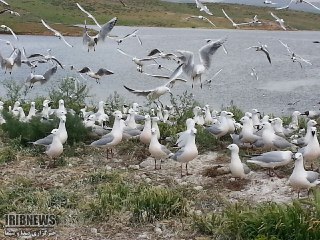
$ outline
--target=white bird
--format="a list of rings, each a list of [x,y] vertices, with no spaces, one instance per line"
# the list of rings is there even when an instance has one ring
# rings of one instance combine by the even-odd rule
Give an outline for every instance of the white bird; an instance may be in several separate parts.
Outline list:
[[[302,114],[298,111],[294,111],[292,114],[291,121],[289,124],[289,128],[296,130],[300,129],[299,128],[299,116]]]
[[[296,3],[305,3],[320,11],[320,8],[311,3],[311,2],[303,0],[297,0]]]
[[[216,26],[212,21],[205,17],[201,15],[197,16],[193,15],[186,18],[186,20],[188,20],[192,18],[194,18],[209,22],[212,26],[216,27]]]
[[[272,152],[267,152],[257,156],[252,157],[251,159],[246,162],[251,163],[253,163],[265,168],[268,168],[268,175],[272,176],[271,175],[271,169],[275,175],[278,175],[274,172],[274,168],[287,165],[288,164],[293,161],[292,156],[293,158],[293,153],[290,151],[270,151]]]
[[[269,52],[267,48],[267,45],[263,44],[259,42],[258,41],[259,45],[260,46],[253,46],[246,48],[249,49],[254,48],[257,50],[255,51],[260,51],[264,52],[270,64],[271,64],[271,60]]]
[[[113,72],[104,68],[100,68],[97,72],[93,72],[89,67],[83,67],[82,69],[77,71],[77,72],[82,73],[84,73],[90,77],[96,80],[97,83],[100,83],[101,76],[102,77],[106,75],[110,75],[114,74]]]
[[[33,87],[36,82],[40,82],[41,85],[44,84],[55,74],[57,70],[57,66],[55,66],[49,69],[42,75],[37,74],[33,74],[32,71],[30,74],[27,78],[25,82],[30,84],[29,87],[29,88],[33,88]]]
[[[318,172],[310,171],[306,171],[304,167],[304,159],[302,154],[297,152],[294,156],[295,163],[293,172],[289,178],[289,182],[292,187],[296,189],[298,189],[298,197],[299,199],[300,190],[303,189],[307,189],[309,195],[309,189],[316,186],[316,185],[320,184],[319,174]]]
[[[117,145],[121,142],[123,134],[123,126],[121,123],[122,113],[119,111],[115,111],[113,114],[115,118],[114,123],[112,130],[109,134],[105,135],[100,139],[91,143],[90,145],[92,146],[101,147],[105,147],[108,149],[107,154],[107,159],[109,155],[109,149]]]
[[[187,165],[188,167],[188,163],[193,160],[198,156],[198,152],[197,147],[195,143],[195,137],[197,133],[197,129],[193,128],[188,134],[186,141],[184,146],[180,149],[173,155],[170,157],[174,160],[181,163],[181,177],[183,176],[182,167],[182,163],[186,163],[186,175],[189,175]]]
[[[250,169],[249,168],[246,164],[242,163],[240,158],[239,155],[239,147],[235,144],[231,144],[227,147],[231,152],[231,162],[229,165],[230,170],[233,177],[238,178],[245,178],[248,173],[250,173]]]
[[[192,118],[188,118],[186,121],[186,123],[187,129],[185,131],[178,133],[179,137],[176,142],[176,145],[179,147],[184,147],[186,144],[188,137],[191,132],[191,130],[195,128],[195,122]]]
[[[314,120],[309,120],[307,123],[307,128],[306,135],[304,137],[293,140],[292,143],[297,145],[300,146],[306,146],[312,138],[312,134],[311,131],[312,127],[316,126],[317,124],[318,123]]]
[[[227,115],[231,115],[231,113],[226,111],[221,111],[220,116],[220,117],[219,121],[215,122],[209,127],[206,128],[207,131],[213,135],[218,138],[223,136],[227,134],[229,131],[229,122],[227,118]]]
[[[32,117],[36,116],[36,113],[37,111],[35,107],[35,102],[31,102],[29,112],[26,118],[27,118],[28,121],[32,119]]]
[[[12,70],[14,66],[20,67],[21,65],[21,51],[18,49],[14,49],[8,58],[4,58],[0,53],[0,58],[1,68],[4,69],[5,69],[5,74],[7,71],[8,70],[11,75],[12,71]]]
[[[257,80],[258,82],[259,78],[258,74],[255,68],[251,68],[251,73],[249,74],[255,78],[255,80]]]
[[[16,40],[18,40],[18,38],[16,34],[15,34],[11,28],[5,25],[1,25],[0,28],[1,28],[5,31],[7,31],[11,33]]]
[[[144,127],[140,135],[140,137],[139,137],[141,142],[145,144],[149,145],[151,140],[151,120],[150,115],[145,115],[145,122]]]
[[[213,54],[219,49],[226,40],[226,38],[222,39],[214,42],[213,41],[208,43],[199,49],[200,64],[195,64],[194,61],[194,55],[192,52],[183,50],[176,51],[182,55],[179,58],[183,64],[182,65],[182,69],[185,74],[193,81],[192,86],[193,88],[194,81],[199,80],[200,80],[201,86],[202,88],[201,77],[210,67],[211,67]]]
[[[61,63],[56,57],[52,55],[51,50],[52,49],[47,49],[48,54],[46,55],[38,53],[36,53],[32,54],[25,58],[29,59],[34,58],[39,59],[36,61],[41,62],[46,62],[50,61],[53,64],[57,64],[63,69],[64,69],[63,65]]]
[[[54,159],[60,156],[63,152],[63,145],[60,140],[59,137],[59,130],[57,129],[53,129],[51,132],[53,135],[52,143],[51,144],[47,146],[47,150],[44,152],[52,159]]]
[[[222,68],[218,70],[211,78],[206,80],[205,83],[207,85],[209,85],[209,89],[211,89],[211,84],[214,79],[218,76],[223,69]]]
[[[117,47],[118,52],[119,52],[124,55],[131,58],[133,62],[137,65],[137,69],[139,72],[143,72],[142,66],[143,67],[145,62],[152,61],[156,62],[157,63],[155,60],[157,57],[152,57],[138,58],[126,53],[122,50],[118,48]]]
[[[95,44],[96,46],[99,41],[105,41],[105,39],[114,27],[117,21],[117,17],[115,17],[113,18],[102,26],[97,34],[93,36],[90,36],[87,31],[87,27],[85,26],[83,37],[83,44],[86,44],[88,47],[88,53],[91,47],[92,48],[93,48],[95,52]]]
[[[62,34],[58,31],[49,26],[42,18],[41,20],[42,24],[49,30],[53,32],[56,37],[57,37],[64,42],[67,46],[72,47],[73,47],[72,45],[67,42]]]
[[[236,23],[228,16],[224,10],[223,8],[222,11],[227,19],[231,22],[233,27],[238,28],[240,28],[238,27],[244,25],[248,25],[251,23]]]
[[[151,135],[151,140],[149,146],[149,151],[151,155],[151,157],[153,157],[155,161],[155,171],[157,168],[157,160],[161,160],[162,160],[171,156],[172,155],[173,155],[170,150],[167,149],[167,147],[159,143],[159,142],[157,138],[157,130],[154,128],[152,128],[151,131],[152,137]],[[160,162],[160,170],[161,168],[161,161]]]
[[[247,116],[245,116],[241,118],[240,121],[242,123],[242,127],[241,131],[239,135],[239,140],[244,144],[248,143],[251,144],[255,142],[262,137],[259,136],[254,134],[254,129],[252,119],[251,119]]]
[[[137,39],[140,45],[142,45],[142,43],[141,39],[137,34],[137,33],[139,30],[137,29],[132,32],[128,34],[123,37],[119,38],[115,38],[115,37],[108,36],[109,38],[115,40],[118,44],[118,45],[124,41],[124,40],[132,37]]]
[[[92,14],[91,14],[82,7],[81,7],[79,3],[76,3],[76,4],[80,10],[86,14],[87,14],[87,17],[91,18],[100,29],[101,27],[101,26],[93,16]]]
[[[288,9],[291,4],[294,0],[291,0],[288,4],[282,7],[279,7],[275,9],[277,10],[281,10]]]
[[[270,0],[266,0],[262,3],[267,4],[269,4],[274,5],[278,3],[275,3]]]
[[[275,21],[279,24],[282,29],[286,30],[286,27],[284,25],[284,21],[285,20],[281,19],[271,12],[270,13],[273,18],[274,16]]]
[[[201,12],[202,11],[203,11],[209,15],[213,15],[207,7],[208,6],[206,6],[201,2],[199,1],[201,0],[195,0],[197,8],[199,8]]]
[[[320,157],[320,147],[319,142],[317,136],[317,131],[316,127],[311,127],[311,138],[306,146],[298,150],[298,152],[302,153],[303,155],[304,160],[307,162],[311,162],[311,168],[313,168],[314,162],[314,161]]]

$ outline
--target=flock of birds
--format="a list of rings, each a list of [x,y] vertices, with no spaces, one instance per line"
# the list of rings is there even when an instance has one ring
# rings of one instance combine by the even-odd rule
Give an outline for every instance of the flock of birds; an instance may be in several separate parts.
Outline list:
[[[157,108],[141,112],[140,104],[135,103],[130,107],[124,105],[122,110],[114,109],[113,115],[114,123],[112,128],[105,127],[105,123],[110,119],[104,108],[106,102],[100,101],[97,112],[87,111],[86,107],[81,110],[84,125],[102,138],[91,143],[92,147],[104,147],[108,149],[107,156],[112,153],[112,149],[122,141],[129,138],[139,138],[141,142],[149,147],[149,151],[155,162],[155,170],[158,162],[161,169],[161,162],[168,158],[172,159],[181,163],[181,176],[183,176],[183,170],[182,163],[185,163],[186,174],[189,174],[187,166],[189,162],[196,158],[198,154],[195,138],[197,132],[196,125],[205,127],[208,132],[219,138],[224,136],[231,135],[233,143],[228,146],[231,152],[230,172],[234,178],[245,178],[250,171],[247,165],[241,162],[239,155],[239,148],[246,147],[261,149],[269,151],[259,155],[251,157],[247,162],[259,165],[269,169],[269,175],[274,168],[286,165],[294,161],[294,169],[289,179],[292,186],[298,189],[309,189],[320,183],[318,172],[305,170],[304,161],[309,162],[313,168],[314,163],[320,155],[320,146],[317,138],[316,121],[311,119],[319,117],[320,113],[311,111],[302,113],[295,111],[292,115],[292,121],[287,128],[283,127],[281,118],[275,118],[271,119],[267,116],[260,117],[259,111],[255,109],[246,113],[239,122],[234,121],[232,112],[222,111],[211,111],[208,105],[203,108],[198,106],[193,109],[194,117],[186,121],[186,131],[179,133],[176,145],[179,149],[174,154],[164,145],[159,142],[161,135],[158,125],[158,120],[170,125],[174,124],[175,112],[173,106],[163,106],[159,99],[164,94],[171,93],[170,88],[177,82],[187,82],[192,81],[192,85],[199,82],[202,88],[202,76],[212,67],[212,58],[216,51],[221,47],[228,53],[224,45],[228,39],[224,38],[217,40],[208,39],[206,44],[199,49],[200,64],[195,64],[193,51],[180,50],[175,53],[167,53],[158,49],[153,49],[145,58],[137,58],[117,47],[118,52],[130,58],[137,66],[138,71],[156,78],[167,79],[166,83],[153,89],[145,90],[139,90],[124,86],[129,92],[146,97],[150,100],[158,100],[161,104],[157,104]],[[12,48],[12,53],[6,58],[0,54],[1,67],[11,74],[13,67],[20,67],[22,63],[28,65],[31,71],[26,81],[31,89],[35,83],[44,84],[54,75],[59,68],[64,69],[64,65],[48,51],[48,54],[34,53],[28,56],[24,48],[20,49],[16,47],[9,41],[2,40]],[[47,147],[46,154],[51,158],[55,159],[63,153],[63,145],[67,141],[68,135],[65,125],[68,110],[64,105],[64,100],[59,100],[59,109],[51,109],[49,100],[45,100],[40,114],[42,118],[47,120],[54,114],[61,120],[57,129],[53,129],[50,135],[32,143],[36,145],[43,145]],[[88,48],[88,52],[96,50],[97,44],[108,38],[113,40],[120,44],[130,38],[136,38],[139,44],[143,44],[136,30],[122,37],[113,36],[109,34],[118,22],[116,17],[101,26],[95,18],[78,3],[75,5],[89,18],[93,20],[99,29],[97,34],[91,36],[85,21],[83,37],[83,42]],[[144,64],[156,65],[159,69],[168,69],[158,62],[158,58],[176,62],[178,66],[167,76],[146,74],[143,69]],[[31,107],[28,115],[25,114],[18,100],[9,112],[25,123],[37,115],[34,102],[31,103]],[[85,65],[81,70],[71,65],[70,69],[93,78],[98,82],[102,76],[113,74],[109,69],[101,68],[95,72]],[[287,44],[279,39],[279,43],[285,47],[293,62],[298,62],[302,68],[302,63],[308,64],[312,63],[296,54]],[[310,118],[304,138],[297,138],[302,134],[298,123],[300,115],[305,115]],[[233,27],[238,28],[243,25],[254,25],[261,24],[256,15],[251,22],[243,23],[235,23],[222,8],[223,15],[232,23]],[[68,47],[73,47],[64,37],[61,33],[53,28],[41,19],[42,24],[64,43]],[[258,45],[249,47],[265,54],[270,65],[272,61],[266,45],[258,42]],[[50,63],[50,67],[43,75],[35,74],[36,66],[41,63]],[[197,8],[209,15],[213,15],[201,1],[195,0]],[[282,29],[286,30],[284,21],[271,12],[272,16]],[[10,32],[18,42],[18,37],[11,28],[1,24],[2,29]],[[187,19],[197,18],[207,21],[214,26],[216,25],[205,16],[191,16]],[[221,69],[211,78],[205,82],[210,83],[221,71]],[[0,123],[5,125],[5,119],[0,114]],[[258,80],[258,75],[253,67],[252,74]],[[2,11],[20,16],[15,11]],[[179,78],[183,72],[188,79]],[[0,111],[4,111],[2,102],[0,102]],[[8,5],[5,1],[0,0],[3,4]]]

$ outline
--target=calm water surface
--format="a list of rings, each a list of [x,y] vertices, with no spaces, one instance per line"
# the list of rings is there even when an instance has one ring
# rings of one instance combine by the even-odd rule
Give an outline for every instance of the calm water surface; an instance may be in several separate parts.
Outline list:
[[[77,77],[77,74],[69,70],[69,64],[80,68],[87,66],[94,70],[103,67],[113,71],[114,75],[102,77],[101,84],[96,84],[94,80],[88,78],[87,83],[90,87],[93,102],[105,99],[116,90],[129,102],[136,101],[142,104],[146,101],[143,97],[137,97],[124,89],[123,85],[138,89],[151,89],[163,83],[163,81],[146,76],[138,72],[130,58],[119,53],[116,49],[118,47],[128,53],[137,57],[144,57],[152,48],[158,48],[165,51],[186,50],[195,52],[195,62],[199,63],[198,49],[204,45],[207,38],[216,39],[227,37],[228,39],[225,46],[229,52],[227,56],[220,48],[213,57],[213,63],[211,68],[204,78],[210,78],[219,68],[224,69],[209,87],[196,87],[192,89],[190,84],[178,84],[171,90],[175,94],[181,94],[186,90],[193,93],[196,100],[203,104],[208,104],[217,109],[229,104],[231,100],[238,106],[245,111],[257,108],[266,113],[286,114],[292,111],[288,103],[301,100],[295,105],[295,109],[302,111],[319,108],[320,94],[320,44],[313,44],[312,40],[320,40],[320,32],[302,31],[297,32],[271,31],[221,30],[199,29],[176,29],[139,27],[139,35],[144,43],[142,47],[134,37],[119,45],[110,38],[97,46],[96,51],[88,53],[86,47],[82,45],[82,37],[65,37],[75,48],[69,48],[56,38],[51,36],[21,36],[18,43],[13,40],[12,36],[2,34],[0,38],[9,40],[19,46],[24,46],[28,54],[35,53],[45,53],[49,47],[52,51],[53,55],[66,65],[65,70],[59,68],[56,75],[44,86],[36,85],[26,97],[31,99],[35,96],[46,95],[49,88],[56,85],[58,80],[67,76]],[[284,47],[277,40],[280,39],[286,43],[298,54],[312,62],[312,66],[306,65],[301,69],[298,63],[292,63]],[[0,79],[15,79],[20,82],[24,82],[29,73],[28,66],[15,69],[11,77],[1,70]],[[251,46],[256,45],[258,41],[268,45],[273,64],[269,64],[264,53],[245,49]],[[112,33],[121,36],[134,30],[136,28],[116,26]],[[145,68],[145,72],[157,74],[170,74],[164,70],[160,71],[154,66]],[[4,44],[0,42],[0,51],[3,56],[10,54],[10,49]],[[36,73],[43,74],[50,66],[44,64],[37,68]],[[249,74],[253,66],[260,76],[258,81]],[[173,69],[177,66],[169,61],[161,61],[163,65]],[[165,102],[170,97],[164,96],[160,98]],[[4,96],[5,92],[1,89],[0,94]]]

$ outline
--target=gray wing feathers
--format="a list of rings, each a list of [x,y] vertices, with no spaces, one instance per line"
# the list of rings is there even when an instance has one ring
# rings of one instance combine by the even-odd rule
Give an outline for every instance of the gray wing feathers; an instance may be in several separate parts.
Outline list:
[[[245,163],[241,163],[243,164],[244,173],[246,174],[250,173],[251,170],[250,169]]]
[[[98,37],[100,39],[104,41],[108,33],[112,30],[115,25],[117,21],[117,17],[116,17],[112,19],[101,27]]]
[[[307,175],[307,177],[306,177],[309,182],[312,183],[319,179],[319,173],[312,171],[306,171]]]
[[[184,150],[184,148],[182,148],[179,150],[171,157],[172,159],[177,161],[179,157],[183,154]]]
[[[93,146],[104,146],[112,142],[114,138],[115,137],[111,134],[109,134],[102,137],[102,138],[98,140],[91,143],[90,145]]]
[[[205,66],[206,69],[209,69],[211,64],[212,55],[216,52],[218,48],[222,46],[222,45],[226,40],[226,38],[222,39],[215,42],[210,42],[203,46],[199,51],[201,63]]]
[[[267,163],[277,162],[281,162],[285,160],[287,160],[287,156],[281,151],[274,151],[270,152],[264,153],[262,155],[254,157],[253,157],[248,161],[253,160],[259,161]]]
[[[161,146],[161,150],[168,155],[172,153],[171,152],[169,149],[168,150],[166,146],[162,145]]]
[[[33,144],[38,145],[44,145],[46,146],[51,144],[53,140],[53,134],[51,134],[46,137],[38,140],[34,142],[32,142]]]
[[[48,70],[47,70],[43,76],[45,79],[46,80],[42,80],[40,81],[42,85],[43,84],[46,83],[51,77],[51,76],[55,74],[57,70],[57,66],[56,66],[52,68]]]

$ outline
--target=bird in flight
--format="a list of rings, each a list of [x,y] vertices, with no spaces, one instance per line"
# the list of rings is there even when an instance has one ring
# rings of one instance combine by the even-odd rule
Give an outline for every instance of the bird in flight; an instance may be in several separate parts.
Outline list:
[[[56,37],[57,37],[64,42],[67,46],[72,47],[73,47],[72,45],[67,42],[62,34],[58,31],[49,26],[42,18],[41,20],[42,24],[49,30],[53,32]]]

